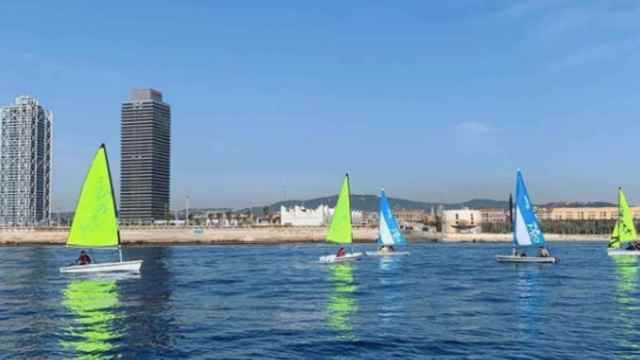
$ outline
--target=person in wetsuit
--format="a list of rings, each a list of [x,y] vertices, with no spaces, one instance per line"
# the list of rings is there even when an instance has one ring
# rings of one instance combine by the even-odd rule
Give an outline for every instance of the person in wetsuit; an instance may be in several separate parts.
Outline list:
[[[83,250],[81,250],[79,258],[76,261],[77,264],[82,265],[86,265],[91,264],[92,261],[88,254]]]

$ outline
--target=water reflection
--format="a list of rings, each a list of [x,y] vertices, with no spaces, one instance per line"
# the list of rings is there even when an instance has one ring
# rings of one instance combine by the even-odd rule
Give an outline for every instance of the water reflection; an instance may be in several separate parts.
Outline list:
[[[172,356],[179,357],[184,356],[180,349],[175,347],[177,328],[172,293],[174,279],[172,273],[169,269],[170,259],[174,250],[169,247],[142,247],[129,249],[132,258],[140,258],[144,260],[144,265],[142,273],[142,281],[131,281],[121,283],[118,291],[121,297],[121,307],[123,311],[123,318],[118,320],[119,327],[126,329],[126,335],[122,340],[122,347],[135,353],[145,353],[149,359],[163,356],[170,352]],[[188,265],[190,260],[186,257],[183,264]],[[154,309],[149,312],[145,309]]]
[[[380,261],[379,266],[381,271],[378,277],[381,287],[383,300],[380,302],[378,314],[384,323],[392,323],[401,315],[404,310],[404,299],[398,287],[404,284],[404,277],[398,271],[401,261],[400,257],[380,257]]]
[[[113,341],[121,336],[114,329],[114,322],[116,318],[114,311],[118,306],[117,278],[111,277],[76,279],[71,280],[63,291],[63,304],[74,316],[71,325],[64,330],[71,340],[61,341],[62,348],[74,350],[77,359],[110,359],[108,352],[114,348]]]
[[[393,271],[397,269],[398,269],[400,262],[401,261],[399,257],[395,256],[390,256],[386,257],[382,256],[381,258],[380,256],[380,270],[384,271],[385,272]]]
[[[520,333],[523,337],[523,341],[533,340],[535,338],[536,326],[540,321],[545,310],[543,309],[545,291],[540,284],[539,279],[541,268],[536,266],[517,266],[517,307],[519,319],[518,326]]]
[[[617,316],[621,331],[617,336],[620,340],[622,346],[628,350],[639,350],[640,346],[636,343],[637,339],[637,332],[639,303],[635,293],[637,288],[638,280],[638,258],[633,256],[613,256],[612,258],[615,264],[617,277],[616,300],[618,307]]]
[[[358,305],[353,295],[358,289],[354,281],[351,264],[347,263],[339,263],[330,267],[331,280],[333,284],[334,288],[330,295],[328,304],[329,324],[335,329],[342,332],[346,335],[352,335],[353,328],[351,322],[350,316],[358,310]]]

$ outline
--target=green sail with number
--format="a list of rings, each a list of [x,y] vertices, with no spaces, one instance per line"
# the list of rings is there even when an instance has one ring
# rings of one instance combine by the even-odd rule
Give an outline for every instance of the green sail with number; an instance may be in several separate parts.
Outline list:
[[[632,213],[630,209],[622,188],[619,188],[618,193],[618,219],[614,227],[608,246],[610,248],[620,248],[623,242],[634,241],[637,237],[637,235]]]

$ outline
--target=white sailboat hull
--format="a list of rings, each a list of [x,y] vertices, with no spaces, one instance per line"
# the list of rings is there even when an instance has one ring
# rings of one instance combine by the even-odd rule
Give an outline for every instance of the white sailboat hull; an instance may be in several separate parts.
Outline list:
[[[324,263],[333,263],[351,261],[357,260],[364,255],[362,254],[364,253],[348,253],[343,256],[340,257],[336,257],[336,255],[331,255],[323,256],[319,258],[319,262]]]
[[[556,263],[558,259],[555,257],[548,256],[550,257],[526,256],[500,255],[496,255],[496,260],[499,262],[527,263]]]
[[[632,250],[614,249],[616,250],[609,249],[608,251],[608,255],[611,256],[640,256],[640,251],[638,250]]]
[[[99,263],[83,265],[74,265],[60,268],[60,272],[65,273],[84,273],[107,272],[139,272],[142,266],[143,260],[132,260],[134,261],[115,262],[103,263]]]
[[[411,253],[407,251],[395,251],[391,252],[385,251],[375,251],[373,252],[366,252],[367,257],[368,256],[377,256],[381,257],[388,256],[403,256],[408,255]]]

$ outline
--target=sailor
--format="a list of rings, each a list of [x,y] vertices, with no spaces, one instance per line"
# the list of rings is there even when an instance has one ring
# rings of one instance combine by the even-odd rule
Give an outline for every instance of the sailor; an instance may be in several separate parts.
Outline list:
[[[549,251],[545,248],[542,246],[540,246],[538,252],[538,256],[541,257],[549,257],[550,255]]]
[[[346,252],[343,247],[340,247],[337,252],[336,255],[336,257],[342,257],[346,255]]]
[[[519,255],[517,249],[514,247],[512,250],[512,256],[517,256]]]
[[[394,247],[391,245],[381,245],[378,250],[380,252],[386,252],[384,253],[394,252]]]
[[[88,254],[83,250],[81,250],[79,258],[75,261],[80,265],[87,265],[91,263],[92,261]]]
[[[629,243],[626,249],[627,250],[633,251],[634,250],[640,250],[640,241],[638,241],[637,240]]]

